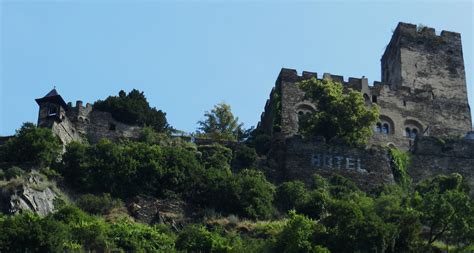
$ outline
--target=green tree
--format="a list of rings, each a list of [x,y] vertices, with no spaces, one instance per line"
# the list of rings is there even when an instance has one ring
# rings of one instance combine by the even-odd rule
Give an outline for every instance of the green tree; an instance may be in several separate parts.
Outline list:
[[[174,236],[161,232],[155,227],[153,227],[142,224],[122,220],[111,225],[110,233],[110,237],[113,238],[115,245],[127,252],[161,252],[165,253],[171,252],[175,252],[174,245]]]
[[[237,207],[238,213],[244,216],[252,218],[269,218],[274,212],[273,201],[275,192],[275,188],[273,184],[267,181],[263,173],[255,170],[245,169],[234,176],[232,184],[232,193],[235,198],[235,201],[233,205]]]
[[[305,97],[313,102],[316,106],[317,110],[311,114],[306,116],[302,116],[300,120],[300,131],[305,136],[313,136],[317,135],[324,136],[326,140],[330,140],[336,137],[341,139],[350,144],[365,144],[372,133],[372,129],[379,117],[379,111],[377,106],[373,106],[368,108],[365,105],[364,98],[360,92],[349,89],[346,92],[342,84],[331,80],[319,80],[312,78],[301,82],[299,86],[305,93]]]
[[[217,233],[208,231],[205,227],[197,225],[192,225],[185,228],[179,235],[177,239],[176,244],[177,249],[182,250],[188,252],[205,252],[214,253],[212,252],[220,253],[231,252],[232,246],[228,240]]]
[[[55,136],[54,136],[50,129],[36,127],[33,123],[24,123],[22,127],[18,130],[16,132],[15,136],[7,141],[4,146],[0,146],[0,160],[17,163],[28,162],[33,162],[39,165],[44,166],[48,165],[58,158],[61,151],[61,141]]]
[[[473,241],[474,213],[474,203],[470,198],[467,189],[464,184],[462,176],[456,173],[446,176],[443,175],[422,181],[416,188],[416,192],[414,198],[414,206],[421,214],[421,223],[429,228],[429,232],[427,244],[431,245],[438,240],[457,244],[459,246],[466,246]]]
[[[283,229],[281,233],[277,237],[276,246],[276,251],[280,252],[289,253],[304,253],[308,252],[317,253],[329,253],[330,251],[326,248],[320,245],[316,245],[315,239],[315,234],[319,233],[319,234],[323,233],[325,229],[322,225],[318,224],[314,221],[302,215],[296,214],[296,211],[290,211],[290,216],[289,220]]]
[[[212,139],[219,140],[229,140],[234,141],[238,140],[239,134],[243,132],[242,129],[243,124],[238,122],[238,117],[236,117],[232,114],[230,105],[225,103],[221,103],[215,106],[210,112],[208,111],[205,112],[205,119],[197,122],[200,126],[198,129],[198,134]]]
[[[153,127],[154,130],[158,132],[163,132],[170,129],[166,118],[166,114],[162,111],[150,106],[143,92],[134,89],[127,94],[122,89],[119,93],[119,96],[110,96],[103,100],[99,100],[94,103],[94,109],[109,112],[112,114],[113,118],[121,122],[143,126],[147,125]]]
[[[137,142],[127,142],[119,144],[113,143],[107,140],[102,140],[98,144],[92,145],[73,143],[67,146],[62,162],[61,173],[69,184],[81,192],[110,193],[114,196],[124,198],[143,193],[162,196],[169,191],[180,193],[191,191],[195,183],[200,181],[199,179],[203,173],[201,164],[197,160],[195,153],[181,147],[163,147]]]

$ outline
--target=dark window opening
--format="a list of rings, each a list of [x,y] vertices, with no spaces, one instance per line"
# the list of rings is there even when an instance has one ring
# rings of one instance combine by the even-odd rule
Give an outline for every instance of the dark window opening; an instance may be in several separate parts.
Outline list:
[[[299,111],[298,114],[299,116],[300,114],[300,116],[304,114],[304,112],[303,111]]]
[[[417,131],[418,133],[417,129],[412,129],[412,133],[411,138],[415,138],[417,135]]]
[[[381,123],[377,123],[376,125],[376,129],[375,129],[377,133],[382,133],[382,124]]]
[[[372,97],[372,101],[373,103],[377,103],[377,96],[373,95]]]
[[[389,126],[386,122],[384,125],[383,123],[382,129],[382,133],[385,134],[389,134],[390,129],[389,131]]]
[[[58,107],[56,106],[50,106],[48,111],[48,115],[51,116],[57,115],[58,113]]]
[[[110,123],[109,126],[109,130],[111,131],[115,131],[116,129],[116,125],[112,123]]]
[[[418,130],[414,128],[413,129],[407,128],[405,130],[405,136],[412,139],[416,138],[417,134],[418,134]]]
[[[406,102],[407,101],[403,100],[403,106],[406,106]]]

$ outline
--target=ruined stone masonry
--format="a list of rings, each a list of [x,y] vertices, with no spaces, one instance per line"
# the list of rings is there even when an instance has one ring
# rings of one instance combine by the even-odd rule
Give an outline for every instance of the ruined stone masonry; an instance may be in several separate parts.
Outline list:
[[[403,23],[399,23],[381,59],[381,81],[369,86],[367,78],[351,78],[326,73],[319,77],[317,73],[304,71],[300,76],[295,69],[282,69],[271,92],[257,128],[271,138],[274,145],[268,155],[276,161],[270,167],[280,175],[274,177],[284,181],[297,179],[308,181],[314,173],[327,176],[337,173],[352,179],[363,189],[369,190],[386,183],[393,183],[392,163],[387,147],[394,147],[411,152],[412,161],[408,173],[417,181],[435,175],[456,172],[462,174],[474,190],[474,138],[461,138],[471,130],[471,116],[467,96],[467,89],[460,33],[442,31],[438,36],[433,28],[424,27]],[[312,77],[335,80],[363,94],[367,106],[378,105],[381,113],[380,120],[374,128],[374,134],[366,147],[347,147],[341,143],[328,144],[322,139],[305,140],[298,135],[298,116],[318,110],[315,105],[304,99],[304,93],[298,88],[298,82]],[[74,108],[71,103],[65,103],[62,97],[54,89],[45,96],[36,100],[39,106],[38,126],[50,128],[66,144],[72,141],[87,141],[94,144],[104,137],[114,141],[124,138],[138,139],[140,127],[127,125],[114,120],[110,113],[94,110],[91,104],[83,106],[81,101],[77,101]],[[448,142],[441,140],[450,137]]]
[[[110,113],[96,110],[94,110],[91,104],[87,103],[84,108],[82,101],[77,101],[74,108],[71,102],[66,104],[61,96],[57,92],[55,88],[43,97],[35,100],[39,104],[38,126],[49,128],[58,136],[64,145],[74,141],[96,143],[104,138],[116,141],[122,138],[126,138],[135,139],[139,137],[140,127],[128,125],[115,120]]]
[[[359,186],[366,189],[372,188],[383,183],[394,182],[387,150],[379,147],[393,147],[412,152],[413,161],[409,173],[417,180],[443,173],[459,172],[467,177],[470,184],[474,187],[474,145],[472,140],[461,140],[463,136],[471,130],[471,116],[469,107],[460,33],[443,31],[437,36],[433,28],[421,27],[411,24],[399,23],[381,59],[381,82],[375,82],[369,86],[367,78],[350,78],[346,80],[342,76],[325,73],[320,77],[317,73],[304,71],[299,76],[294,69],[282,69],[271,92],[257,128],[274,139],[286,144],[277,146],[280,150],[271,152],[281,155],[279,169],[287,178],[305,180],[313,173],[328,175],[335,172],[354,179]],[[316,106],[304,98],[304,93],[298,88],[298,82],[311,78],[330,79],[342,83],[345,87],[360,91],[363,95],[367,106],[379,105],[380,111],[380,120],[374,128],[374,133],[365,149],[344,147],[339,144],[330,145],[320,141],[304,140],[298,136],[298,116],[316,111]],[[449,151],[444,148],[433,149],[428,143],[433,142],[432,137],[461,139],[453,144],[458,152]]]

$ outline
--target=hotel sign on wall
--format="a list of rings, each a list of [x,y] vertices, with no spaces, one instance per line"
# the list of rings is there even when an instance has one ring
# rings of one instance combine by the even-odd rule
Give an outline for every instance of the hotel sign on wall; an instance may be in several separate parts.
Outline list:
[[[354,171],[362,173],[367,173],[367,170],[363,168],[362,162],[360,158],[355,158],[355,157],[333,154],[317,153],[312,155],[311,162],[312,167],[323,169],[330,169],[343,170]]]

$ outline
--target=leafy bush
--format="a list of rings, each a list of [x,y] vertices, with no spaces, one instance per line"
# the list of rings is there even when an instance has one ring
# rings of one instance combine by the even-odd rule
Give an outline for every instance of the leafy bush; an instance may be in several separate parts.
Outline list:
[[[297,213],[293,211],[290,214],[290,218],[288,222],[281,232],[278,236],[275,248],[277,252],[294,253],[303,252],[326,253],[331,252],[326,248],[320,245],[317,245],[314,241],[314,235],[317,231],[320,233],[324,232],[324,227],[318,224],[312,220],[302,215],[295,214]]]
[[[106,192],[118,197],[125,197],[134,196],[141,193],[155,194],[161,196],[167,191],[182,193],[193,188],[194,183],[199,182],[198,176],[202,175],[202,168],[193,152],[179,147],[162,147],[155,145],[148,145],[144,143],[132,142],[115,144],[105,139],[95,145],[90,145],[75,143],[69,144],[63,157],[61,172],[67,182],[76,189],[85,192]]]
[[[202,145],[198,146],[198,150],[201,154],[201,161],[205,168],[210,169],[208,168],[225,169],[230,169],[232,158],[232,150],[219,144],[214,144],[210,145]]]
[[[153,107],[151,108],[143,92],[134,89],[127,94],[122,89],[119,93],[119,96],[110,96],[104,100],[99,100],[94,103],[94,109],[110,112],[115,119],[121,122],[129,124],[134,124],[142,126],[149,126],[158,132],[163,132],[169,129],[169,126],[166,119],[166,113]]]
[[[174,252],[174,237],[162,232],[155,227],[151,227],[146,225],[124,221],[122,221],[112,224],[110,236],[113,238],[115,245],[126,252]]]
[[[0,146],[0,160],[8,162],[22,163],[25,162],[32,162],[38,165],[45,166],[50,164],[58,158],[61,150],[61,141],[55,136],[54,136],[50,129],[42,128],[38,128],[32,123],[24,123],[22,127],[18,130],[16,132],[15,136],[7,141],[3,146]]]
[[[107,214],[111,209],[122,206],[123,202],[118,199],[114,199],[108,194],[102,194],[101,196],[97,196],[92,194],[86,194],[79,197],[76,201],[77,206],[83,210],[89,213],[94,214]]]
[[[300,181],[289,181],[291,182],[286,182],[279,185],[277,189],[276,200],[277,204],[283,212],[289,211],[289,210],[298,208],[308,201],[309,197],[308,191],[304,183]]]
[[[25,170],[24,172],[21,168],[15,166],[6,170],[4,174],[6,180],[11,180],[11,179],[20,177],[25,174]]]
[[[182,231],[178,236],[176,243],[177,249],[189,252],[230,252],[232,249],[232,247],[228,240],[217,233],[208,231],[205,227],[197,225],[189,226]]]
[[[235,175],[231,184],[231,189],[232,195],[228,198],[233,201],[232,205],[235,209],[236,213],[246,217],[255,218],[269,218],[274,213],[273,202],[275,191],[274,185],[267,181],[262,173],[258,171],[246,169]]]
[[[239,170],[245,168],[251,168],[255,167],[257,159],[257,154],[254,148],[251,148],[245,145],[241,144],[242,145],[239,145],[234,149],[232,162],[232,166],[234,170]]]

